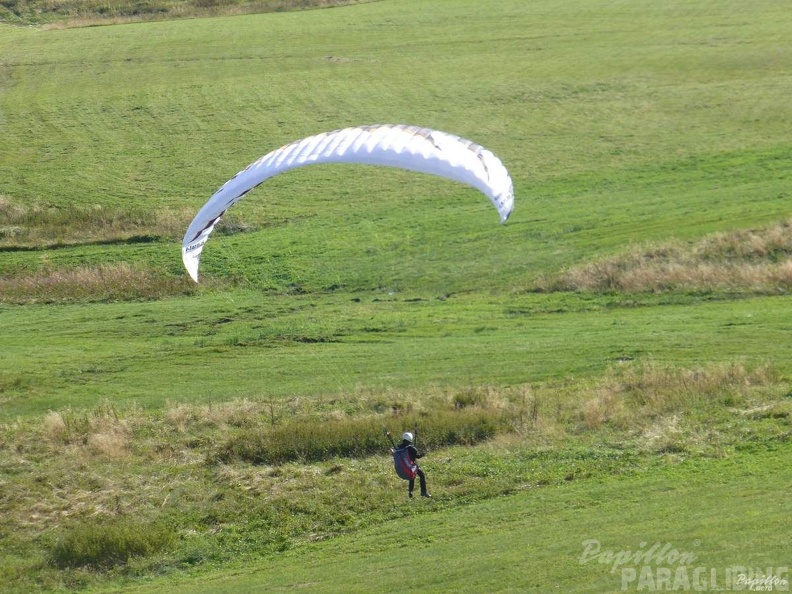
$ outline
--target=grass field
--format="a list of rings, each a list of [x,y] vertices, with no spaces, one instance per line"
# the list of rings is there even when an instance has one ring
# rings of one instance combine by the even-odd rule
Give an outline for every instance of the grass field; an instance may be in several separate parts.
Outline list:
[[[154,586],[177,586],[183,592],[235,592],[313,590],[332,592],[462,591],[467,592],[520,591],[604,592],[669,590],[696,591],[741,590],[737,576],[766,572],[769,565],[788,568],[788,544],[785,534],[790,505],[788,498],[778,496],[792,481],[786,455],[772,452],[759,455],[739,455],[728,461],[684,464],[604,481],[569,482],[543,494],[528,491],[455,510],[433,513],[431,519],[416,515],[391,525],[363,530],[354,537],[302,547],[253,566],[235,567],[214,581],[203,578],[174,582],[161,581],[122,591],[147,591]],[[648,563],[608,559],[606,552],[633,554],[652,550],[652,548],[688,555],[689,562],[657,562],[658,553]],[[722,534],[740,535],[737,542],[722,542]],[[583,553],[597,541],[599,556]],[[664,586],[662,569],[670,569],[671,579]],[[638,575],[644,566],[650,568],[640,583]]]
[[[11,7],[30,22],[72,19],[67,28],[0,26],[0,511],[0,580],[9,591],[96,590],[252,591],[303,588],[321,591],[636,591],[600,563],[578,563],[586,537],[618,552],[651,541],[693,551],[707,569],[788,567],[782,523],[789,516],[790,392],[790,207],[792,18],[784,1],[734,2],[383,0],[329,9],[81,27],[68,15],[33,16],[42,4]],[[232,209],[203,252],[200,286],[189,282],[180,259],[180,239],[196,210],[230,176],[273,148],[320,131],[379,122],[412,124],[445,130],[479,142],[501,158],[515,181],[516,207],[505,226],[483,196],[469,187],[419,174],[357,166],[309,166],[270,180]],[[416,422],[430,451],[426,464],[435,501],[409,503],[389,467],[381,426],[400,431]],[[416,575],[405,581],[401,569],[413,563]]]
[[[67,0],[55,3],[47,0],[8,0],[0,6],[0,21],[20,25],[42,25],[48,28],[60,28],[83,27],[206,17],[278,12],[346,6],[373,0],[144,0],[140,2],[129,2],[125,0]]]

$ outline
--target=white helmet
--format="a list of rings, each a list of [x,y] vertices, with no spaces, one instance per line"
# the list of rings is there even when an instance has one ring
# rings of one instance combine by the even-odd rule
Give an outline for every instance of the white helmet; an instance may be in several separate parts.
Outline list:
[[[405,432],[402,436],[402,440],[410,442],[413,442],[413,434],[409,432]]]

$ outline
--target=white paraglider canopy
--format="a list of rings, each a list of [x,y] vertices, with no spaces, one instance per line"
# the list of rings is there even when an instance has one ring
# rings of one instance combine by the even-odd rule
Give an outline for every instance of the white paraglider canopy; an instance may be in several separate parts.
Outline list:
[[[311,164],[332,163],[352,163],[387,166],[436,175],[458,181],[476,188],[486,195],[498,211],[502,223],[507,220],[513,208],[514,197],[512,180],[501,161],[492,153],[476,143],[445,132],[405,125],[375,125],[350,128],[324,133],[302,139],[270,152],[238,173],[218,190],[199,211],[188,228],[182,243],[182,255],[184,264],[191,277],[197,282],[200,256],[208,237],[227,209],[238,201],[247,193],[269,178],[294,168]]]

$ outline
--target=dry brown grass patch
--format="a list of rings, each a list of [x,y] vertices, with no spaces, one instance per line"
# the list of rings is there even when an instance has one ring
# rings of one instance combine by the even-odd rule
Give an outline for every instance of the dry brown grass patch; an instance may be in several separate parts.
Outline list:
[[[92,433],[87,436],[86,444],[89,450],[95,454],[114,459],[119,459],[128,455],[130,450],[131,432],[127,424],[122,421],[96,428]]]
[[[621,424],[621,422],[625,417],[625,402],[620,396],[618,389],[614,390],[611,386],[602,386],[595,389],[594,397],[584,401],[582,405],[583,420],[587,428],[592,429],[596,428],[604,423],[613,422]]]
[[[750,367],[738,362],[711,365],[695,369],[679,368],[650,361],[615,368],[595,385],[573,410],[586,428],[595,429],[606,423],[620,429],[643,427],[646,431],[653,431],[660,419],[675,415],[684,410],[706,410],[714,407],[723,409],[742,405],[749,401],[752,390],[777,384],[778,380],[776,371],[769,365]]]
[[[774,226],[756,230],[740,230],[729,233],[720,233],[705,237],[695,244],[673,241],[657,246],[635,248],[626,253],[584,264],[565,271],[553,279],[542,279],[538,284],[539,290],[562,291],[590,291],[634,293],[643,292],[661,292],[677,290],[704,291],[720,290],[765,293],[787,292],[792,286],[792,221],[785,221]]]
[[[31,273],[22,271],[0,277],[0,302],[20,304],[39,303],[51,303],[71,301],[118,301],[148,299],[156,299],[168,296],[190,294],[197,290],[187,277],[178,277],[136,265],[122,262],[96,266],[59,269],[45,269]]]
[[[253,401],[245,399],[222,402],[201,404],[181,403],[169,403],[164,414],[166,421],[173,427],[182,432],[186,431],[195,426],[203,426],[219,428],[230,427],[246,427],[259,422],[269,414],[269,403],[262,401]]]
[[[122,241],[143,237],[158,237],[179,240],[194,213],[186,209],[177,210],[168,208],[152,210],[140,210],[116,208],[102,205],[55,207],[43,204],[18,204],[0,195],[0,246],[35,247],[50,245],[76,245],[88,243]]]
[[[42,431],[44,436],[50,440],[56,442],[67,442],[68,428],[65,420],[62,414],[58,412],[50,411],[44,418],[42,424]]]

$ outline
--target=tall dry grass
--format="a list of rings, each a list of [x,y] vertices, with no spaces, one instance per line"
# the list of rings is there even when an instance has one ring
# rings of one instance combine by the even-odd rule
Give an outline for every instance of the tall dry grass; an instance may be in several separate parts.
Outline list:
[[[609,423],[623,429],[642,427],[653,424],[658,417],[678,415],[685,411],[705,411],[743,406],[748,402],[752,390],[777,385],[781,379],[772,365],[748,366],[739,362],[715,364],[693,369],[682,368],[650,361],[645,361],[614,368],[599,381],[580,402],[580,418],[587,428],[591,429]]]
[[[662,292],[679,290],[696,291],[713,291],[717,290],[760,293],[788,292],[792,286],[792,221],[786,221],[767,228],[714,234],[694,243],[674,241],[651,247],[634,248],[628,252],[578,266],[565,271],[553,278],[546,278],[539,281],[537,288],[546,291],[580,291],[636,293],[645,292]]]
[[[107,458],[119,459],[129,455],[132,436],[132,421],[121,416],[111,402],[105,401],[92,410],[84,412],[76,412],[70,409],[62,411],[50,411],[44,418],[41,425],[41,434],[49,441],[56,445],[67,446],[77,446],[85,448],[89,454]]]
[[[178,277],[162,272],[123,262],[96,266],[60,269],[56,268],[48,268],[30,273],[19,271],[0,277],[0,302],[19,304],[83,301],[95,302],[158,299],[168,296],[190,294],[197,290],[194,284],[184,277]]]
[[[101,205],[56,207],[43,204],[22,205],[0,195],[0,247],[43,247],[51,245],[75,245],[91,243],[106,243],[155,238],[180,239],[194,214],[187,210],[178,210],[167,208],[151,210],[114,208]]]

